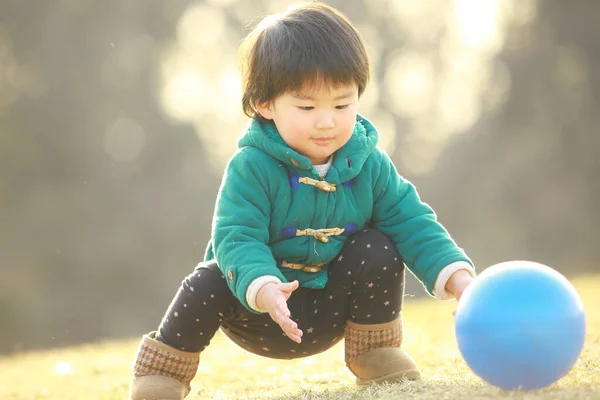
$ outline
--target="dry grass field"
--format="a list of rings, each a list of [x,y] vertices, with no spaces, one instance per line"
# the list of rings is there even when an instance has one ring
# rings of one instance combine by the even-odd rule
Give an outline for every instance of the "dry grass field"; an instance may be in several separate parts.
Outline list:
[[[573,280],[585,304],[588,327],[585,347],[579,361],[568,375],[550,387],[532,392],[504,391],[490,386],[473,374],[461,358],[454,335],[452,310],[456,304],[428,299],[408,299],[405,304],[405,349],[417,360],[423,373],[423,380],[361,389],[355,387],[352,376],[343,365],[343,343],[318,356],[289,361],[278,361],[255,356],[238,348],[221,334],[217,335],[207,350],[202,354],[200,367],[188,399],[324,399],[436,399],[600,399],[600,277],[585,276]],[[125,399],[127,395],[130,365],[139,338],[129,340],[106,342],[39,352],[24,353],[0,358],[0,400],[94,400]]]

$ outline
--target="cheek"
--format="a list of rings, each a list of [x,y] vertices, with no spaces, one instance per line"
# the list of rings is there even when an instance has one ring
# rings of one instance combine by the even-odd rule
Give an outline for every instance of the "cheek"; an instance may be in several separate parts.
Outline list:
[[[290,110],[286,115],[285,120],[287,125],[293,129],[297,129],[297,127],[302,126],[305,122],[301,115],[300,114],[297,110]]]
[[[302,141],[310,136],[311,129],[310,128],[310,124],[307,123],[306,118],[300,118],[296,115],[292,113],[288,117],[285,121],[284,128],[286,132],[287,140],[291,142],[297,143]]]
[[[312,129],[312,124],[311,120],[304,115],[295,115],[295,118],[288,120],[288,126],[294,131],[297,136],[310,136]]]
[[[277,127],[281,134],[286,133],[288,136],[293,134],[297,129],[297,119],[295,113],[289,111],[285,113],[280,113],[278,120],[276,121]]]
[[[356,122],[356,113],[351,113],[350,115],[346,116],[345,117],[343,121],[343,130],[349,134],[347,135],[351,135],[354,129]]]

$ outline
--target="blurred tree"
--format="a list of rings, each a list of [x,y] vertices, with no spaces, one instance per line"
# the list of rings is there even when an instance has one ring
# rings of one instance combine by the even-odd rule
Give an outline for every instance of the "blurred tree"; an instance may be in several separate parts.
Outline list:
[[[206,172],[205,154],[192,127],[172,125],[164,115],[157,100],[156,70],[162,42],[171,39],[175,22],[187,2],[170,2],[165,14],[163,3],[130,1],[107,4],[90,1],[66,1],[29,4],[19,1],[0,5],[0,60],[6,60],[0,68],[0,168],[1,270],[0,310],[2,318],[0,353],[18,345],[24,347],[58,345],[118,335],[135,334],[156,324],[183,275],[189,272],[203,255],[218,180]]]
[[[568,274],[586,271],[600,272],[600,252],[597,243],[600,232],[600,213],[597,207],[597,200],[600,193],[600,159],[594,154],[600,147],[600,137],[598,133],[600,80],[595,72],[600,66],[600,54],[596,45],[600,35],[595,26],[600,3],[587,1],[568,4],[558,1],[543,1],[538,3],[538,16],[530,25],[509,28],[506,46],[499,58],[510,72],[512,84],[505,106],[497,112],[485,116],[468,134],[456,139],[433,174],[441,179],[430,186],[428,192],[436,201],[437,211],[461,227],[462,242],[481,267],[510,259],[529,259],[547,264]]]

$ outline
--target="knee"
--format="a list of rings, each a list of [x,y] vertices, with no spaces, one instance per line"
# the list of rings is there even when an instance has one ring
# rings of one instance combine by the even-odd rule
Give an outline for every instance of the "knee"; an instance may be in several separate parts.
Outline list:
[[[376,229],[370,228],[366,228],[352,234],[351,238],[359,242],[363,242],[368,243],[366,242],[383,243],[393,245],[390,239],[384,234],[380,231]]]
[[[203,262],[198,265],[193,272],[184,279],[183,286],[187,288],[191,291],[195,291],[198,288],[210,286],[212,290],[218,290],[219,288],[223,288],[223,290],[229,290],[223,275],[216,262],[214,261]]]
[[[354,258],[359,258],[363,260],[369,260],[368,264],[386,265],[392,269],[404,269],[404,262],[390,238],[385,235],[381,232],[375,229],[363,229],[350,237],[347,246],[350,256]]]

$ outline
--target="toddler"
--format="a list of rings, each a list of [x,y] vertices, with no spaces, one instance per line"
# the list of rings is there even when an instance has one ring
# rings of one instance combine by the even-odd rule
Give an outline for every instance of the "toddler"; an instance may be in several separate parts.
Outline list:
[[[251,118],[225,171],[215,206],[211,238],[203,261],[184,279],[157,330],[143,337],[135,357],[130,399],[184,399],[198,367],[200,355],[218,329],[247,351],[267,357],[286,359],[310,356],[324,351],[345,339],[345,363],[360,385],[420,378],[416,363],[402,348],[402,306],[406,264],[430,294],[442,299],[458,298],[476,274],[470,260],[440,224],[431,208],[421,201],[413,185],[399,175],[389,157],[377,146],[378,132],[371,122],[358,113],[358,102],[370,79],[370,65],[363,41],[349,20],[334,8],[314,1],[265,18],[242,43],[243,111]]]

